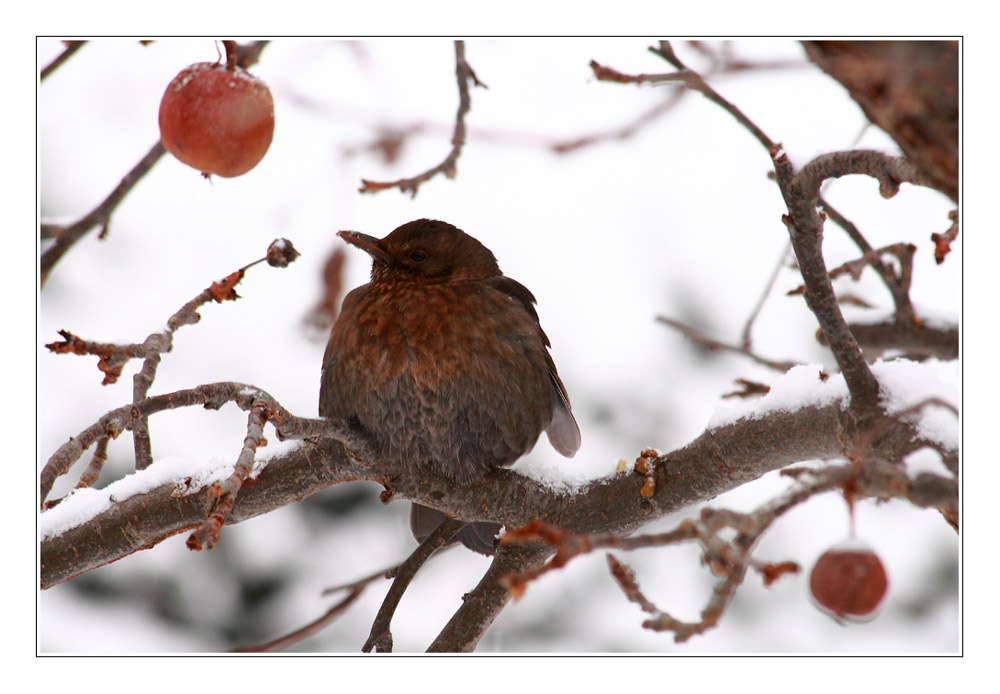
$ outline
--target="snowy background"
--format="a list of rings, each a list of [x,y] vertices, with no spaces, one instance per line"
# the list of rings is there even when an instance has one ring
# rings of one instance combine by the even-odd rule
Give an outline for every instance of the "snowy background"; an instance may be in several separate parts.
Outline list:
[[[505,273],[530,287],[581,427],[584,445],[573,460],[562,459],[543,440],[518,466],[554,468],[574,480],[603,476],[644,447],[676,449],[704,430],[739,377],[771,382],[775,374],[739,356],[706,353],[654,319],[661,314],[691,323],[724,341],[738,342],[742,328],[787,245],[780,194],[767,177],[771,161],[762,147],[723,110],[694,93],[633,136],[556,155],[551,145],[618,129],[668,97],[675,88],[597,83],[587,63],[592,60],[628,73],[671,71],[669,65],[647,51],[653,39],[469,40],[465,57],[488,89],[472,89],[467,142],[454,180],[434,178],[413,198],[394,190],[360,196],[359,181],[411,177],[440,162],[448,151],[457,101],[452,43],[441,38],[355,42],[280,40],[269,45],[252,71],[271,87],[277,112],[274,142],[261,165],[242,177],[208,181],[167,154],[120,205],[104,242],[92,231],[58,263],[40,297],[37,344],[40,466],[61,443],[131,397],[132,362],[115,385],[102,388],[95,358],[51,354],[42,347],[64,329],[97,342],[140,342],[204,287],[262,255],[273,238],[287,237],[303,255],[287,269],[253,268],[237,289],[241,301],[201,308],[201,323],[180,329],[159,367],[154,394],[225,379],[255,384],[299,415],[315,416],[324,339],[304,327],[304,318],[320,298],[322,265],[345,228],[380,236],[420,216],[447,220],[478,238],[493,251]],[[275,637],[312,620],[341,598],[319,593],[399,562],[412,550],[404,503],[379,505],[376,484],[345,485],[224,531],[212,552],[189,553],[182,536],[39,594],[39,649],[43,652],[214,652]],[[844,500],[829,494],[799,507],[776,524],[755,553],[760,559],[797,561],[806,570],[765,589],[751,573],[716,629],[684,644],[641,628],[642,614],[611,580],[601,553],[582,558],[530,585],[525,598],[503,611],[480,645],[480,652],[838,652],[897,653],[955,652],[960,647],[958,538],[937,513],[895,502],[857,507],[857,533],[882,556],[891,586],[877,620],[843,628],[812,607],[807,594],[808,567],[849,531]],[[158,138],[156,112],[165,85],[186,65],[217,56],[214,41],[92,41],[37,90],[41,212],[43,220],[73,222],[100,202]],[[744,60],[798,62],[799,66],[721,75],[709,81],[802,164],[816,154],[857,146],[897,151],[836,83],[809,64],[795,41],[745,39],[728,47]],[[871,179],[853,177],[832,182],[824,195],[878,247],[903,240],[918,244],[912,296],[922,314],[959,320],[963,236],[943,266],[934,265],[930,233],[945,230],[950,203],[941,194],[908,186],[886,202]],[[392,620],[396,651],[423,651],[488,567],[487,558],[452,550],[424,567]],[[154,456],[207,466],[234,459],[245,434],[245,414],[229,405],[218,413],[195,410],[159,414],[151,422]],[[679,619],[696,619],[714,585],[694,545],[622,555],[650,599]],[[753,333],[756,350],[765,357],[833,366],[833,359],[812,339],[817,325],[800,298],[783,295],[802,281],[788,265],[781,272]],[[358,652],[388,584],[373,584],[347,614],[296,650]],[[715,499],[711,505],[749,511],[787,486],[775,474]],[[384,127],[420,127],[392,165],[358,149]],[[129,472],[131,440],[125,435],[112,444],[100,487]],[[859,285],[839,279],[836,286],[887,309],[891,298],[869,270]],[[830,223],[825,248],[829,268],[858,256],[854,245]],[[371,264],[362,253],[347,251],[346,289],[365,282]],[[43,67],[62,49],[58,41],[40,40],[37,63]],[[938,368],[958,404],[958,368],[942,365]],[[695,68],[707,69],[705,58],[680,42],[679,55]],[[54,492],[64,494],[82,469],[80,463]],[[695,511],[651,525],[662,531]],[[265,455],[282,450],[272,434]]]

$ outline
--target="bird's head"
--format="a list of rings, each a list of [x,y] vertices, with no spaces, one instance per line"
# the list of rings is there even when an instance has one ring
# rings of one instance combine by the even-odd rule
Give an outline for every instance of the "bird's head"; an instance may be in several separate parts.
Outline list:
[[[490,251],[477,240],[450,224],[436,220],[420,219],[402,225],[383,238],[379,239],[356,231],[341,231],[337,233],[347,242],[367,252],[373,258],[372,281],[375,285],[399,282],[437,282],[485,279],[501,275],[496,259]]]

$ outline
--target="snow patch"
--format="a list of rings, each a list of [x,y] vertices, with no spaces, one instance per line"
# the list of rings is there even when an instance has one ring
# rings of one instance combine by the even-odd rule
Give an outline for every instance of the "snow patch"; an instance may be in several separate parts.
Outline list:
[[[831,375],[824,381],[820,379],[820,365],[803,365],[794,367],[771,383],[769,392],[760,399],[726,403],[717,408],[710,419],[707,428],[717,428],[742,419],[759,419],[775,411],[794,412],[806,407],[820,407],[839,402],[846,406],[848,398],[848,391],[842,374]],[[888,361],[878,360],[871,365],[871,371],[880,384],[880,401],[889,414],[896,414],[935,397],[958,408],[960,402],[960,367],[957,361],[942,362],[934,359],[918,362],[902,359]],[[919,410],[905,416],[907,420],[916,423],[921,437],[957,449],[959,437],[958,419],[949,408],[929,402]]]
[[[206,486],[224,480],[234,473],[235,462],[216,458],[204,461],[181,457],[168,457],[157,460],[145,470],[138,471],[112,483],[102,489],[82,488],[73,490],[56,506],[41,513],[38,520],[40,539],[45,539],[57,536],[68,530],[83,524],[111,508],[112,504],[121,502],[133,496],[146,493],[166,484],[175,484],[183,495],[195,493]],[[253,467],[250,478],[255,478],[267,464],[266,460],[257,459]]]

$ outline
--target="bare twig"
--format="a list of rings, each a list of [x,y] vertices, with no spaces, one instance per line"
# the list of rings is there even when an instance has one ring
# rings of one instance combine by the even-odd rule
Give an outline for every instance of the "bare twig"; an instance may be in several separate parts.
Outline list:
[[[863,266],[870,265],[878,273],[891,295],[895,306],[894,321],[874,324],[866,323],[853,323],[848,326],[859,344],[874,355],[889,349],[898,350],[910,358],[936,356],[942,359],[954,359],[958,357],[959,340],[957,327],[930,325],[917,316],[909,294],[913,268],[913,256],[917,248],[911,244],[895,244],[879,249],[873,249],[858,228],[820,196],[819,203],[830,220],[842,227],[863,252],[862,257],[830,272],[832,277],[844,268],[857,279]],[[893,266],[882,259],[883,254],[895,255],[899,261],[900,270],[898,276]],[[935,251],[936,259],[941,248],[940,244]],[[956,217],[953,211],[949,216],[954,222]],[[937,243],[938,239],[936,234],[931,236]],[[821,342],[826,343],[820,334]]]
[[[758,397],[767,394],[770,390],[770,386],[765,384],[738,377],[735,381],[737,385],[742,386],[742,389],[723,394],[722,398],[733,398],[737,397],[744,398]]]
[[[655,120],[678,104],[686,93],[682,90],[674,92],[668,97],[637,117],[631,122],[612,131],[578,137],[571,140],[555,142],[548,147],[557,154],[565,154],[590,145],[608,141],[623,141],[632,137],[642,128]]]
[[[122,180],[103,202],[77,222],[68,227],[58,230],[55,235],[55,241],[40,256],[40,285],[44,286],[54,266],[76,242],[94,227],[99,226],[106,230],[113,212],[135,186],[167,151],[159,140]]]
[[[151,397],[137,403],[132,403],[108,412],[93,424],[65,443],[49,458],[40,475],[40,495],[43,503],[55,482],[89,447],[102,438],[115,438],[138,421],[158,412],[185,407],[200,406],[210,409],[218,409],[227,402],[233,402],[245,410],[249,410],[258,402],[266,403],[268,420],[275,426],[280,440],[320,437],[331,437],[341,441],[358,457],[371,457],[367,450],[368,442],[360,435],[347,427],[325,419],[309,419],[296,417],[283,408],[271,395],[255,387],[235,382],[221,382]]]
[[[196,324],[200,319],[197,309],[211,301],[220,302],[239,298],[234,289],[248,268],[265,261],[273,267],[285,267],[300,255],[287,239],[277,239],[270,244],[265,256],[232,273],[222,280],[214,283],[183,306],[169,319],[164,330],[149,335],[142,344],[119,345],[86,341],[64,330],[59,331],[64,341],[45,345],[49,350],[56,353],[90,354],[100,356],[98,367],[105,375],[102,385],[114,383],[120,375],[123,367],[131,358],[143,358],[143,364],[140,370],[133,378],[133,402],[139,402],[145,399],[154,380],[161,354],[171,351],[173,333],[182,326]],[[132,424],[136,469],[145,469],[152,461],[151,439],[147,421],[143,418]]]
[[[545,565],[509,575],[504,583],[516,599],[522,596],[530,582],[551,571],[562,568],[574,558],[601,548],[615,548],[628,550],[675,544],[697,539],[699,535],[697,526],[692,521],[682,521],[675,530],[655,535],[643,535],[626,537],[615,534],[577,535],[539,520],[534,520],[525,525],[509,529],[501,540],[502,545],[541,541],[556,548],[555,554]]]
[[[658,48],[649,47],[649,51],[663,58],[679,70],[684,76],[684,82],[690,88],[700,92],[710,100],[717,104],[732,115],[737,121],[753,134],[760,143],[769,151],[776,144],[736,106],[723,97],[704,81],[701,75],[689,69],[676,55],[669,41],[661,41]]]
[[[722,41],[717,45],[707,41],[697,40],[690,40],[685,43],[693,49],[709,59],[713,63],[709,73],[730,73],[754,70],[752,71],[798,68],[807,67],[807,63],[800,59],[793,59],[755,60],[751,61],[734,56],[732,49],[734,45],[732,41]]]
[[[101,343],[83,339],[66,330],[59,330],[58,334],[62,337],[62,341],[49,343],[44,346],[51,352],[57,354],[93,355],[99,357],[98,368],[104,375],[101,385],[107,385],[115,383],[120,375],[123,367],[130,359],[143,356],[143,346],[134,344],[128,345],[120,345],[109,343]]]
[[[290,633],[276,639],[263,643],[237,648],[233,652],[250,652],[255,653],[278,652],[319,632],[343,614],[360,596],[364,589],[364,585],[358,585],[350,589],[347,596],[314,621]]]
[[[631,569],[608,554],[608,561],[612,574],[628,598],[651,616],[642,626],[653,630],[674,632],[675,641],[680,642],[716,627],[749,568],[757,570],[768,585],[782,575],[798,570],[795,562],[765,563],[753,559],[752,552],[759,540],[779,517],[815,495],[839,490],[853,498],[904,498],[918,506],[947,508],[958,499],[956,481],[925,473],[911,480],[898,465],[869,461],[865,466],[851,463],[812,470],[797,468],[791,476],[797,481],[790,488],[750,513],[704,508],[698,521],[684,520],[673,530],[663,533],[627,537],[617,534],[578,535],[538,521],[508,531],[501,543],[510,544],[543,542],[555,548],[555,555],[543,566],[523,570],[508,577],[507,582],[516,597],[523,593],[529,582],[552,570],[563,567],[573,558],[600,549],[613,548],[626,551],[696,541],[702,546],[704,562],[719,579],[698,622],[684,622],[661,610],[642,593]]]
[[[373,193],[390,188],[398,188],[403,192],[411,192],[411,198],[415,196],[420,185],[438,174],[443,174],[449,178],[454,178],[457,170],[457,162],[466,138],[465,117],[471,107],[469,92],[469,81],[478,86],[486,87],[478,79],[466,60],[464,52],[464,41],[455,41],[456,71],[459,93],[459,103],[452,140],[452,149],[441,163],[414,177],[388,182],[379,182],[362,179],[361,193]]]
[[[430,534],[398,568],[392,584],[376,616],[369,636],[362,649],[365,652],[392,652],[392,638],[390,630],[390,623],[400,600],[413,578],[426,561],[439,549],[443,547],[466,523],[458,519],[447,518]]]
[[[64,50],[46,66],[40,72],[39,80],[43,81],[74,54],[88,42],[81,40],[73,40],[71,41],[64,41]]]
[[[267,420],[267,404],[258,401],[252,405],[248,418],[247,436],[235,464],[233,474],[221,483],[213,485],[212,494],[216,499],[213,510],[205,521],[187,540],[187,547],[192,550],[211,549],[218,540],[221,529],[229,517],[240,489],[250,476],[257,448],[267,444],[263,434],[264,426]]]
[[[650,74],[643,73],[636,75],[625,74],[614,69],[600,64],[592,59],[589,64],[597,80],[621,83],[634,83],[638,84],[649,83],[676,82],[686,82],[690,77],[690,72],[682,68],[681,72]]]
[[[936,326],[917,319],[907,321],[893,320],[876,323],[850,323],[849,327],[857,342],[872,357],[880,355],[889,350],[894,350],[910,359],[917,360],[933,357],[945,360],[951,360],[959,358],[959,333],[957,325]],[[817,336],[822,345],[826,343],[821,331]]]
[[[911,163],[904,158],[891,156],[875,150],[849,150],[819,155],[803,167],[796,175],[795,186],[803,197],[814,203],[818,200],[820,186],[828,179],[857,174],[867,175],[879,181],[879,193],[886,199],[893,197],[898,193],[900,185],[904,182],[922,186],[928,186],[927,178]]]
[[[958,221],[959,217],[958,210],[954,210],[949,213],[949,218],[952,222],[948,229],[943,234],[933,233],[930,238],[935,244],[935,259],[938,264],[943,263],[946,255],[951,251],[951,243],[956,239],[959,232]]]
[[[783,362],[770,360],[756,354],[746,346],[733,345],[724,343],[709,337],[696,329],[681,322],[664,316],[657,316],[656,321],[678,330],[687,338],[696,344],[700,345],[714,351],[726,351],[744,355],[756,362],[767,367],[784,373],[797,364],[793,362]]]
[[[877,251],[872,248],[858,228],[827,202],[823,197],[819,196],[818,201],[831,221],[843,228],[863,253],[862,259],[873,267],[880,276],[892,296],[896,309],[897,318],[900,322],[913,321],[914,312],[909,295],[909,275],[904,286],[901,280],[887,263],[883,262],[881,256],[887,249]],[[908,272],[912,272],[912,258],[915,247],[905,244],[914,250],[906,252],[909,260]],[[900,260],[904,263],[904,257],[898,253],[894,253]]]
[[[785,264],[789,249],[787,244],[783,249],[780,257],[778,261],[775,265],[762,293],[757,303],[745,323],[742,333],[742,345],[744,349],[749,350],[752,348],[752,342],[751,333],[753,325],[766,301],[779,275],[781,269]]]
[[[92,487],[97,481],[107,459],[107,449],[109,441],[109,437],[103,437],[98,440],[93,454],[91,460],[86,469],[81,475],[76,485],[76,489]]]
[[[642,128],[676,105],[686,94],[686,90],[676,90],[671,93],[670,97],[639,116],[632,122],[610,132],[581,137],[551,145],[551,149],[560,154],[593,144],[611,140],[623,140],[632,136]],[[623,83],[658,85],[671,82],[683,82],[689,87],[698,91],[711,90],[703,79],[681,65],[667,42],[666,48],[677,62],[673,63],[681,72],[670,73],[629,75],[592,60],[589,64],[597,80]],[[703,42],[691,41],[689,45],[711,59],[712,65],[707,74],[713,76],[751,70],[761,70],[805,66],[803,61],[752,62],[736,59],[726,51],[716,51]],[[650,49],[659,55],[665,57],[654,49]]]

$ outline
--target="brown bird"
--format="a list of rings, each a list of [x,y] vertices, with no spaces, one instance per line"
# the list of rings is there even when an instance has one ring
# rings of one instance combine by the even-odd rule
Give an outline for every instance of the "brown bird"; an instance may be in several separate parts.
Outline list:
[[[548,350],[550,343],[540,326],[531,291],[502,274],[492,253],[477,240],[443,221],[421,219],[402,225],[381,240],[355,231],[341,231],[338,236],[372,256],[371,281],[347,294],[325,351],[319,405],[320,416],[342,420],[370,437],[381,460],[408,476],[428,469],[462,483],[477,480],[494,468],[510,465],[532,448],[543,430],[556,451],[571,458],[580,447],[580,433],[565,389]],[[466,525],[455,537],[474,551],[492,555],[499,524],[479,522]],[[410,527],[419,542],[426,538],[445,518],[441,512],[415,504],[411,506]]]

